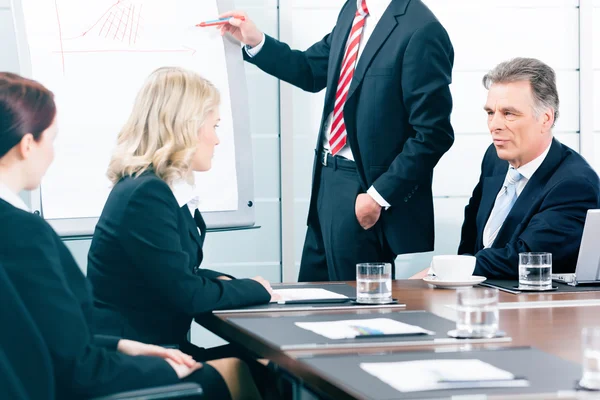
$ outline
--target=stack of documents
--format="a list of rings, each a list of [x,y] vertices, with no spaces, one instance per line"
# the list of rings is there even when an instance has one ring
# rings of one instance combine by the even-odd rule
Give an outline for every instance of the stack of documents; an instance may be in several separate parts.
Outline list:
[[[372,319],[365,319],[317,322],[296,322],[295,325],[303,329],[309,330],[330,339],[347,339],[363,337],[373,337],[391,335],[397,336],[400,335],[424,335],[434,334],[434,332],[429,331],[418,326],[406,324],[389,318],[374,318]]]
[[[439,359],[435,360],[425,360],[401,362],[369,363],[361,363],[360,368],[401,392],[409,392],[437,390],[480,388],[501,387],[522,387],[529,386],[529,382],[521,378],[517,378],[511,373],[477,359]]]

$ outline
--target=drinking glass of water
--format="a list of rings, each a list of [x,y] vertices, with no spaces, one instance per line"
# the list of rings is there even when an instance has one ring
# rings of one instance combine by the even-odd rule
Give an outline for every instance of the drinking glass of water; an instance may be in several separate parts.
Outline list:
[[[361,263],[356,265],[357,293],[357,303],[380,304],[384,304],[392,301],[391,263]]]
[[[499,328],[498,293],[498,289],[488,288],[469,288],[457,290],[457,314],[456,331],[459,337],[484,338],[491,338],[496,336]]]
[[[536,253],[519,253],[519,289],[532,290],[547,290],[552,289],[552,253],[547,253],[540,252]]]
[[[600,389],[600,328],[584,328],[582,331],[583,366],[583,376],[579,383],[582,386],[589,389]]]

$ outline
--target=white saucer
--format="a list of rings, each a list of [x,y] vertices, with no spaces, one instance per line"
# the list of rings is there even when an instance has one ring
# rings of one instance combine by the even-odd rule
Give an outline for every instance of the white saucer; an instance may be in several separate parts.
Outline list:
[[[433,285],[440,288],[451,289],[461,288],[464,287],[468,287],[479,284],[486,280],[486,278],[481,276],[472,276],[464,280],[458,281],[454,281],[442,280],[436,276],[427,276],[422,279],[427,283]]]

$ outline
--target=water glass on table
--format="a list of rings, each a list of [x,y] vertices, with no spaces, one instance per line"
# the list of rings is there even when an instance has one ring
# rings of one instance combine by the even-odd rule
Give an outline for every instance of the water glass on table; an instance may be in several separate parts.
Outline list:
[[[552,289],[552,254],[543,252],[536,252],[532,253],[519,253],[519,289],[530,290],[548,290]]]
[[[492,338],[496,336],[499,330],[498,290],[491,288],[470,288],[457,291],[457,314],[456,331],[458,337],[471,338]]]
[[[356,265],[357,293],[357,297],[356,301],[359,303],[372,304],[384,304],[392,302],[391,263],[360,263]]]
[[[582,331],[583,368],[583,373],[582,378],[579,383],[584,388],[595,390],[600,390],[600,328],[596,327],[594,328],[584,328]]]

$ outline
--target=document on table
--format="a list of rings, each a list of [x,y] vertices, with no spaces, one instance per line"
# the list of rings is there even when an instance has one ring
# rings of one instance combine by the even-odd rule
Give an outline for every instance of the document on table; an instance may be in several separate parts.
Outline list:
[[[324,289],[320,288],[297,288],[293,289],[276,289],[272,292],[281,296],[281,301],[317,300],[342,299],[347,299],[347,296]]]
[[[296,322],[295,325],[303,329],[309,330],[313,332],[331,339],[348,339],[360,337],[366,337],[392,335],[411,335],[434,334],[434,332],[429,331],[418,326],[406,324],[389,318],[375,318],[371,319],[366,319],[314,322]]]
[[[521,387],[528,386],[529,382],[522,378],[517,378],[511,373],[477,359],[439,359],[435,360],[426,360],[399,362],[360,363],[360,368],[401,392],[410,392],[436,390],[500,387]]]

